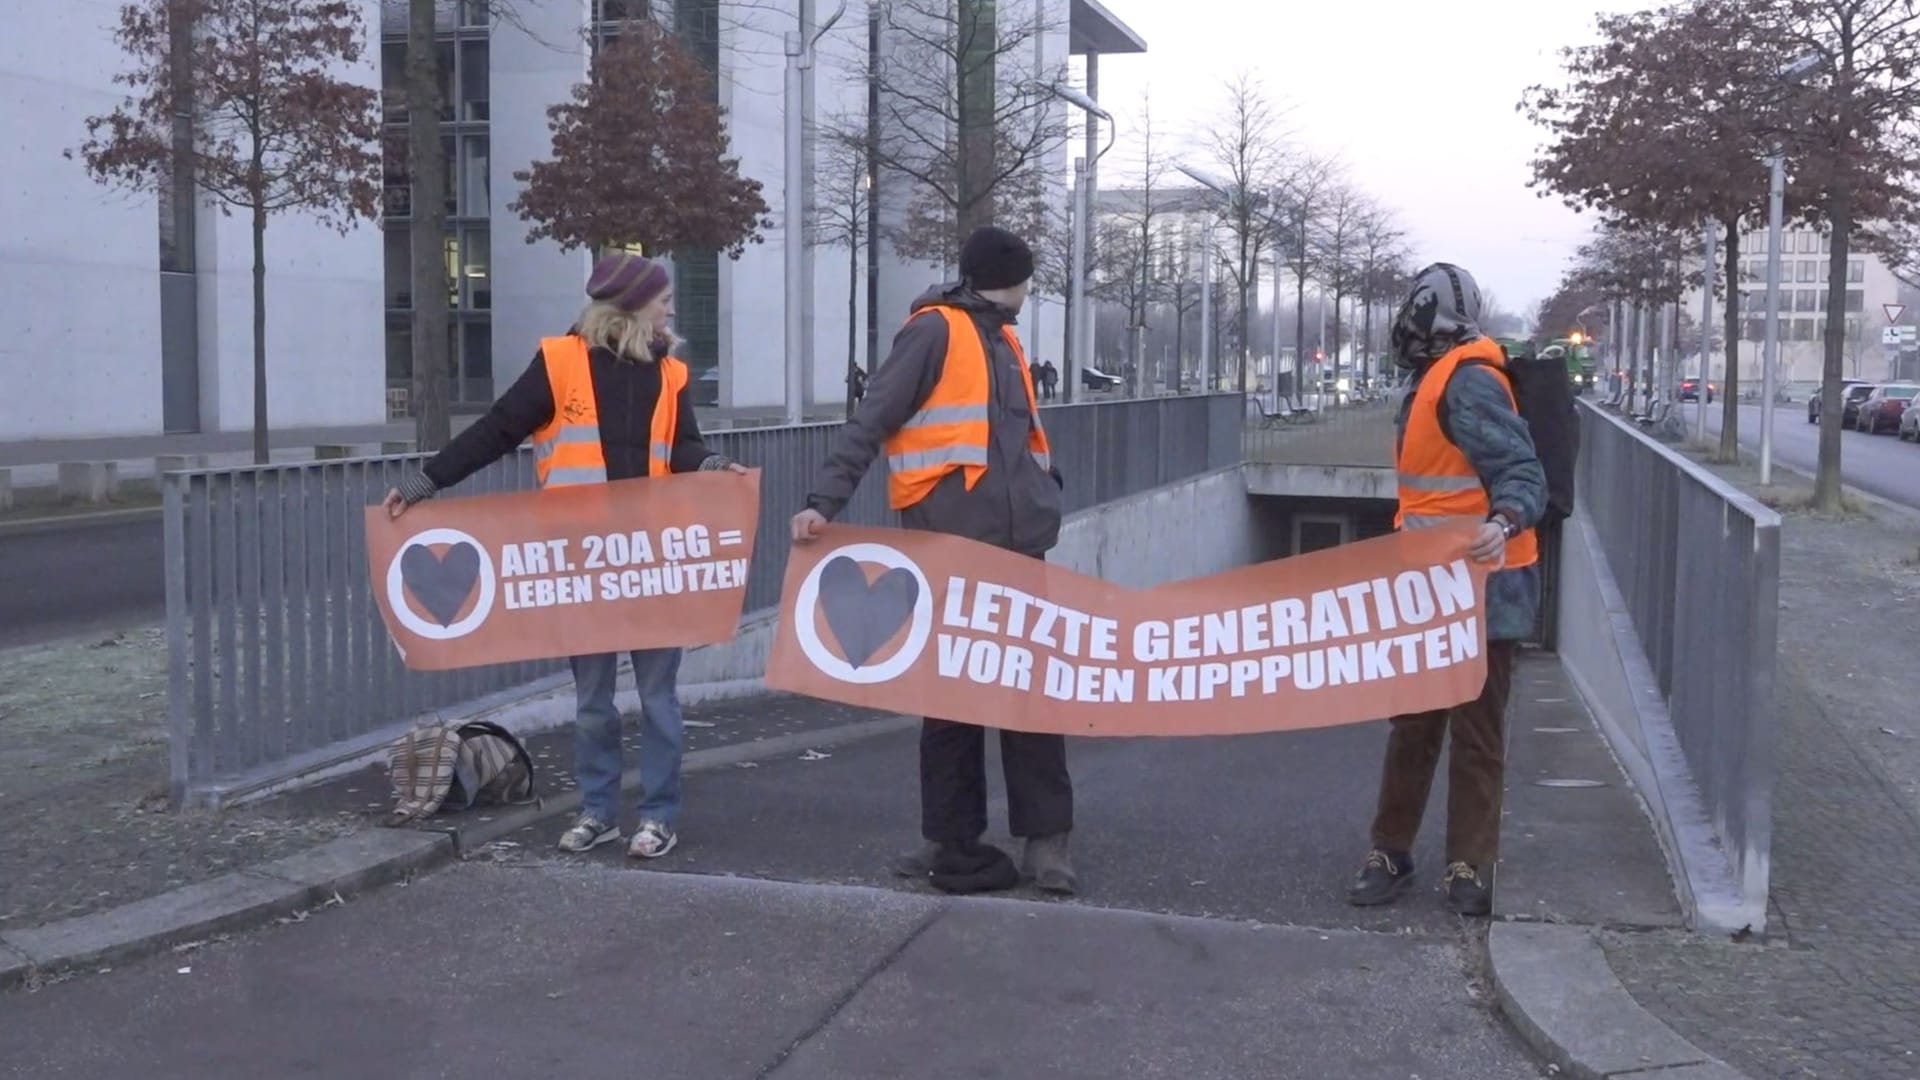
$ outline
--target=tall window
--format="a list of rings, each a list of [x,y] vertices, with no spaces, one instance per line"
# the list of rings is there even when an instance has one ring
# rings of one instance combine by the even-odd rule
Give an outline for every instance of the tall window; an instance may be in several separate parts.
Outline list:
[[[720,346],[720,327],[718,293],[720,254],[712,250],[681,251],[674,254],[676,319],[678,332],[687,340],[685,359],[697,376],[717,365]],[[720,33],[719,0],[674,0],[675,32],[704,67],[716,76],[710,90],[717,102]]]
[[[438,0],[436,56],[442,102],[442,146],[447,176],[445,252],[450,313],[447,357],[452,403],[469,407],[488,403],[493,396],[490,316],[492,304],[490,214],[490,53],[487,35],[491,14],[486,0]],[[387,365],[390,388],[410,388],[413,370],[411,257],[412,175],[405,104],[406,22],[403,2],[396,18],[391,2],[383,20],[382,81],[387,128],[384,149],[385,272],[388,315]]]

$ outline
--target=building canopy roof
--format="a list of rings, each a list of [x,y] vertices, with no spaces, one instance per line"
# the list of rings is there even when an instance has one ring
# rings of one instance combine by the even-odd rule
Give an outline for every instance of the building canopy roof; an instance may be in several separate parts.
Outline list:
[[[1147,51],[1146,43],[1137,33],[1110,13],[1098,0],[1070,0],[1070,51],[1072,55],[1105,54],[1138,54]]]

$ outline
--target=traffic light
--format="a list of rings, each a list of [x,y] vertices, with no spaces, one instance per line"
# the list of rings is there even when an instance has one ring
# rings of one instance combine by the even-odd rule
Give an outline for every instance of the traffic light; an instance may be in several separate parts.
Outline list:
[[[1578,331],[1574,331],[1570,336],[1569,340],[1573,345],[1578,346],[1584,343],[1584,335]]]

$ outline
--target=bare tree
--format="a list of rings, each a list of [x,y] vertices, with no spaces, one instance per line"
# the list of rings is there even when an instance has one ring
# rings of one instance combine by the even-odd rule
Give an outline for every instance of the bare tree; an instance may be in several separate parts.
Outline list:
[[[860,70],[858,79],[879,90],[881,120],[873,156],[883,172],[899,176],[913,195],[904,209],[906,221],[888,239],[906,257],[948,263],[967,233],[996,219],[996,196],[1054,157],[1069,136],[1069,116],[1052,91],[1066,82],[1064,64],[1043,71],[1034,68],[1038,39],[1059,29],[1051,5],[1044,5],[1037,19],[1018,21],[1001,18],[995,0],[885,0],[882,12],[885,48],[877,70]],[[872,66],[863,56],[860,68]]]
[[[406,60],[406,98],[408,129],[406,152],[410,182],[410,261],[412,394],[417,450],[430,451],[444,446],[451,436],[448,354],[448,311],[450,290],[444,240],[449,176],[441,138],[441,73],[438,56],[435,0],[410,0]]]
[[[1327,193],[1321,233],[1309,256],[1317,277],[1333,298],[1332,336],[1326,347],[1333,359],[1336,380],[1339,373],[1339,351],[1343,342],[1342,325],[1345,298],[1360,290],[1364,264],[1361,258],[1367,218],[1372,209],[1363,193],[1351,183],[1337,183]]]
[[[1121,302],[1128,316],[1127,329],[1132,336],[1127,352],[1134,366],[1137,393],[1145,389],[1141,382],[1145,368],[1144,341],[1150,306],[1162,297],[1165,285],[1154,272],[1165,265],[1157,247],[1156,224],[1162,217],[1168,195],[1165,182],[1169,166],[1153,123],[1150,98],[1144,93],[1132,130],[1139,153],[1131,163],[1133,185],[1115,191],[1116,204],[1108,209],[1097,250],[1098,295]]]
[[[132,63],[114,79],[130,93],[113,111],[86,119],[87,140],[68,156],[78,156],[98,183],[157,193],[182,182],[218,203],[223,213],[245,212],[251,223],[253,314],[253,446],[256,463],[269,461],[266,326],[266,235],[269,217],[292,211],[347,233],[359,219],[376,219],[380,178],[378,92],[338,78],[336,72],[362,62],[369,36],[357,4],[343,0],[139,0],[122,7],[115,39]]]
[[[1274,199],[1288,163],[1279,114],[1256,76],[1243,72],[1226,83],[1226,101],[1220,116],[1203,137],[1210,162],[1224,174],[1219,178],[1227,185],[1223,220],[1228,235],[1222,244],[1224,259],[1235,287],[1239,390],[1244,395],[1250,388],[1250,322],[1262,251],[1274,236]]]
[[[821,144],[823,160],[822,179],[825,197],[816,203],[810,229],[813,243],[844,249],[848,254],[848,329],[846,371],[846,403],[849,416],[854,408],[861,326],[858,317],[861,252],[866,251],[871,259],[871,238],[868,234],[869,179],[867,145],[864,133],[847,125],[829,130]]]
[[[1306,307],[1305,300],[1307,284],[1315,272],[1316,238],[1321,228],[1329,196],[1344,182],[1338,164],[1331,159],[1306,155],[1292,163],[1281,183],[1283,202],[1276,209],[1276,229],[1282,237],[1279,244],[1286,264],[1295,277],[1295,320],[1296,372],[1307,357]]]
[[[1390,211],[1376,204],[1370,208],[1362,223],[1359,241],[1361,272],[1358,289],[1364,312],[1363,349],[1370,358],[1375,351],[1374,312],[1378,305],[1397,301],[1399,279],[1408,256],[1405,250],[1406,234],[1398,225]]]

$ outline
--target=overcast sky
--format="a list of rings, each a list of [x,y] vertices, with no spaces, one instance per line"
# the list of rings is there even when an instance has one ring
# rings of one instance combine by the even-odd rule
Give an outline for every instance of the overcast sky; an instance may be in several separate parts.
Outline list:
[[[1511,311],[1520,312],[1553,290],[1570,253],[1588,235],[1589,220],[1525,187],[1539,132],[1514,108],[1527,85],[1561,81],[1558,49],[1593,39],[1595,13],[1649,6],[1627,0],[1298,0],[1263,5],[1243,0],[1102,0],[1110,11],[1147,40],[1148,54],[1107,57],[1101,65],[1099,99],[1120,121],[1119,141],[1102,163],[1101,186],[1125,186],[1127,162],[1136,155],[1126,134],[1144,93],[1151,93],[1155,128],[1171,151],[1222,112],[1225,77],[1241,69],[1257,74],[1300,144],[1342,157],[1354,181],[1398,212],[1421,263],[1443,259],[1463,265]]]

